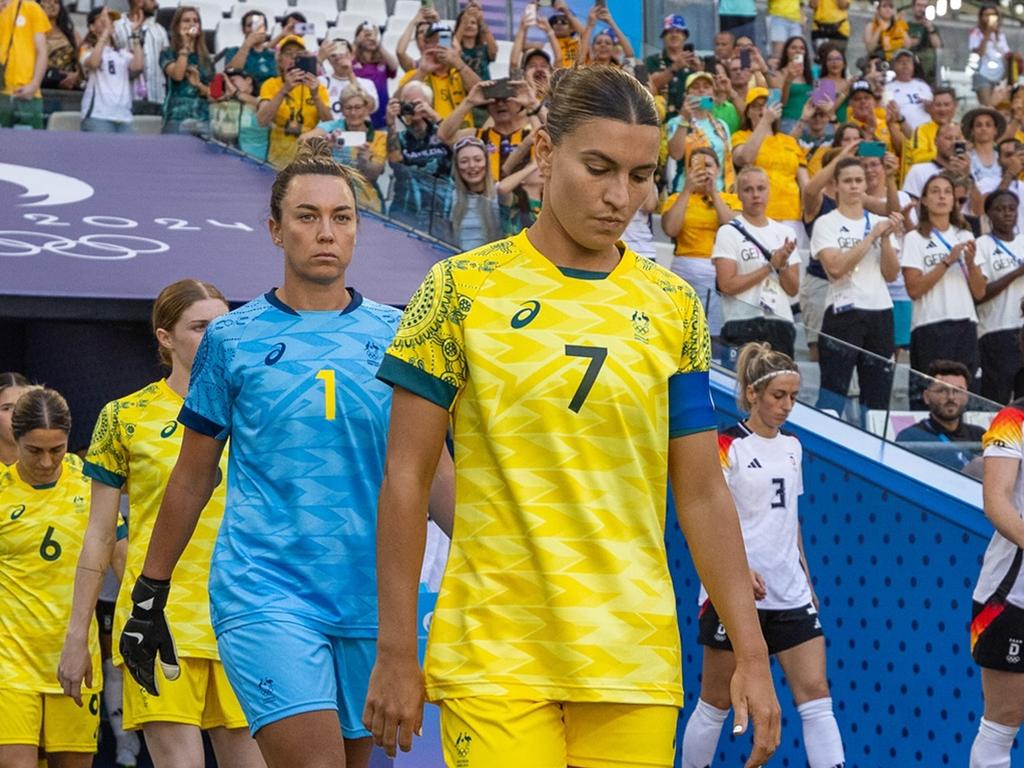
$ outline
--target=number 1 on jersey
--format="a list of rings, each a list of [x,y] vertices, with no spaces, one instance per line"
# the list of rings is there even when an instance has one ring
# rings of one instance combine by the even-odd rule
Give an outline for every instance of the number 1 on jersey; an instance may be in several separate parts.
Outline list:
[[[325,419],[331,421],[335,420],[336,416],[336,395],[335,372],[331,369],[323,369],[317,372],[316,377],[324,382],[324,395]]]

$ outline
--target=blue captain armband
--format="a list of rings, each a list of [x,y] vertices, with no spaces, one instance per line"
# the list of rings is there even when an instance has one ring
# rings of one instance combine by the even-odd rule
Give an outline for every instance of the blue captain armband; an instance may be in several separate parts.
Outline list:
[[[669,378],[669,439],[705,431],[716,429],[717,425],[713,402],[711,397],[708,371],[678,373]]]

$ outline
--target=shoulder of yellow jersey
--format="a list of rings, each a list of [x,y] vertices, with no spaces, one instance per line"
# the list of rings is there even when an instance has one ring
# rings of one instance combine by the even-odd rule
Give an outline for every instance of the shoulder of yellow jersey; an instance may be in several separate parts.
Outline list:
[[[673,306],[679,317],[684,339],[680,372],[709,370],[711,359],[711,349],[707,323],[702,306],[695,290],[686,281],[652,260],[634,255],[639,273],[653,285]]]

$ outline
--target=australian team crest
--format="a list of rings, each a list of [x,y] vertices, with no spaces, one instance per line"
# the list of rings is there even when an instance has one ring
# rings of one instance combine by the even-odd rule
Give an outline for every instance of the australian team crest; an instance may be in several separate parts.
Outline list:
[[[635,340],[645,343],[649,343],[650,325],[650,319],[648,315],[640,310],[636,310],[632,315],[632,322]]]
[[[365,345],[365,351],[368,362],[373,365],[379,365],[383,359],[383,348],[372,340],[368,340]]]

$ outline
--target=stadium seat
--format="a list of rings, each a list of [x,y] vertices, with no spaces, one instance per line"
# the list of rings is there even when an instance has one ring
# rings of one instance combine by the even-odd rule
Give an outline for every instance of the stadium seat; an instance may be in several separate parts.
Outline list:
[[[388,20],[385,16],[383,19],[370,17],[364,14],[358,13],[351,13],[347,11],[341,11],[336,18],[337,36],[351,41],[354,37],[355,29],[362,23],[368,20],[380,26],[384,26]]]
[[[193,6],[199,12],[203,27],[208,30],[215,29],[220,19],[224,16],[225,10],[219,2],[211,2],[211,0],[182,0],[179,5]]]
[[[291,10],[283,3],[271,5],[265,3],[255,2],[234,2],[228,18],[240,20],[245,13],[252,10],[258,10],[263,12],[271,26],[273,26],[275,18],[281,16]]]
[[[339,12],[339,8],[337,0],[296,0],[294,9],[308,15],[310,12],[315,11],[322,13],[333,22]]]
[[[80,131],[81,115],[80,111],[55,111],[50,116],[47,125],[47,130],[54,131]]]
[[[489,68],[491,79],[496,79],[508,77],[510,69],[507,57],[503,58],[499,57],[494,61],[490,63]]]
[[[216,30],[215,39],[216,52],[222,51],[229,47],[236,47],[240,46],[244,38],[239,19],[222,19]]]
[[[421,4],[419,0],[396,0],[394,8],[391,15],[392,19],[401,19],[405,24],[419,11]]]
[[[512,41],[504,40],[497,40],[497,54],[495,59],[495,63],[501,63],[507,66],[511,66],[510,57],[514,43]],[[518,66],[518,61],[514,66]]]
[[[163,126],[163,118],[159,115],[138,115],[133,118],[133,124],[135,132],[139,134],[143,134],[156,135],[161,134]]]
[[[359,15],[364,19],[370,20],[382,26],[386,26],[388,15],[385,0],[347,0],[344,11],[349,14]]]

